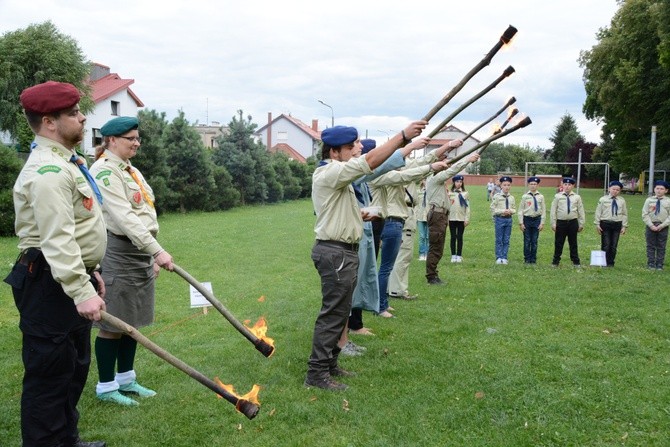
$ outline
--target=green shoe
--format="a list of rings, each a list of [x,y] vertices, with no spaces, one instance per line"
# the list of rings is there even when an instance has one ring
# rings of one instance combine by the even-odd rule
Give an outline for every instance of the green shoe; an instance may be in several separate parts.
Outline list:
[[[97,396],[101,401],[115,403],[124,406],[138,406],[139,404],[138,402],[128,397],[121,394],[118,390],[114,390],[109,392],[97,394]]]
[[[125,393],[138,395],[140,397],[151,397],[156,395],[156,392],[143,386],[139,385],[137,381],[134,381],[124,385],[120,385],[119,390],[120,392]]]

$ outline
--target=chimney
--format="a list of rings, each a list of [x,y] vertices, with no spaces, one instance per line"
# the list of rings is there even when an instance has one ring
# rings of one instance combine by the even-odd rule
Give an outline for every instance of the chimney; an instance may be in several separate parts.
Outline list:
[[[271,123],[272,121],[272,113],[268,111],[268,118],[267,137],[267,147],[268,151],[271,149],[272,145],[271,137],[272,133]]]
[[[312,130],[316,132],[318,132],[318,119],[312,119]]]

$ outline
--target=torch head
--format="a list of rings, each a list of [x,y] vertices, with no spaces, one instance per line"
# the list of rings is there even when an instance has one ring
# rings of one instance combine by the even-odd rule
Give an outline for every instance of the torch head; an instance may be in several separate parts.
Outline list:
[[[270,357],[273,353],[275,348],[264,340],[260,338],[254,343],[256,349],[260,352],[266,357]]]
[[[503,73],[504,77],[508,77],[513,73],[515,72],[515,69],[510,65],[505,69]]]
[[[516,99],[513,95],[508,101],[505,106],[506,107],[507,107],[515,103],[516,101]]]
[[[239,399],[236,405],[237,412],[238,411],[246,416],[250,420],[256,417],[259,411],[259,406],[247,400],[243,399]]]
[[[521,128],[525,127],[531,124],[532,122],[529,116],[524,118],[514,127]]]
[[[507,29],[502,35],[500,39],[504,44],[508,44],[510,42],[517,32],[517,30],[514,26],[510,25]]]

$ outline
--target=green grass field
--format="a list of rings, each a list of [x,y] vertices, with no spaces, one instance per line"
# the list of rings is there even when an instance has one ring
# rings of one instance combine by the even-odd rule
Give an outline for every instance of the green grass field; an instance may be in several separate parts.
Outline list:
[[[276,353],[267,360],[213,308],[206,314],[189,306],[188,284],[175,274],[163,271],[157,282],[156,324],[141,331],[165,349],[209,377],[232,383],[241,394],[260,384],[261,412],[250,421],[206,388],[140,346],[136,366],[140,381],[159,393],[135,408],[122,408],[98,402],[94,394],[97,373],[94,362],[80,407],[82,437],[107,440],[109,446],[420,446],[667,446],[670,432],[670,357],[668,271],[647,271],[641,208],[644,196],[626,196],[630,215],[629,232],[621,238],[616,268],[588,267],[591,250],[599,249],[599,237],[591,225],[600,190],[581,190],[587,212],[587,228],[578,236],[583,269],[571,267],[566,244],[562,266],[552,269],[553,234],[549,228],[541,233],[537,266],[523,266],[522,235],[515,224],[512,235],[509,266],[495,265],[493,227],[483,187],[471,187],[472,221],[465,231],[464,263],[451,265],[448,250],[440,266],[440,276],[449,283],[446,287],[429,287],[424,280],[424,263],[415,260],[411,266],[410,291],[419,294],[418,301],[392,301],[397,319],[384,319],[365,313],[365,322],[378,336],[352,338],[369,349],[363,357],[343,358],[341,365],[360,374],[344,380],[351,387],[342,394],[303,388],[314,320],[320,306],[319,278],[308,256],[313,242],[313,212],[308,200],[272,206],[240,208],[220,213],[161,216],[161,241],[181,266],[201,281],[212,281],[215,296],[240,320],[268,319],[268,335],[276,339]],[[0,422],[0,447],[20,446],[19,415],[22,372],[18,318],[7,284],[0,285]],[[16,258],[16,238],[0,239],[0,273],[4,277]],[[523,190],[518,185],[511,190],[518,202]],[[546,188],[542,191],[550,202],[554,191]]]

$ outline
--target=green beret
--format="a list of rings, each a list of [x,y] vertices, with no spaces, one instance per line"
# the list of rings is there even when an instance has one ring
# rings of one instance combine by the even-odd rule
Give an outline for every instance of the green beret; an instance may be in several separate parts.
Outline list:
[[[118,136],[126,133],[131,130],[137,129],[139,125],[139,120],[135,117],[118,117],[112,119],[106,123],[101,127],[100,131],[103,136]]]

